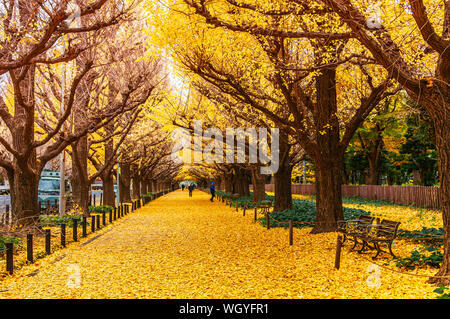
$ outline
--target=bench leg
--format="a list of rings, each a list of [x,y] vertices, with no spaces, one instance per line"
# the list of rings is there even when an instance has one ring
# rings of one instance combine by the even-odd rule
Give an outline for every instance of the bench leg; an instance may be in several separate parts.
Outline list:
[[[373,242],[375,243],[373,243],[375,247],[377,250],[377,252],[375,256],[371,258],[374,260],[376,259],[381,252],[381,250],[379,246],[379,243]]]
[[[358,243],[358,242],[355,236],[354,238],[353,236],[354,244],[351,248],[350,251],[351,251],[355,248]]]
[[[362,246],[360,250],[359,249],[358,253],[362,253],[366,246],[366,242],[364,239],[362,242]]]
[[[396,258],[396,257],[392,251],[392,243],[391,241],[388,245],[389,250],[390,254],[394,257],[392,258]]]

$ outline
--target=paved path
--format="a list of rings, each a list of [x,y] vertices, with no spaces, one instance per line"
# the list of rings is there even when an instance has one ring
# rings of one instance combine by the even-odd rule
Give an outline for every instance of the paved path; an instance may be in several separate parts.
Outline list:
[[[361,292],[366,293],[365,297],[378,296],[383,292],[367,288],[367,263],[360,261],[355,263],[355,254],[344,251],[340,272],[333,269],[336,234],[308,235],[308,229],[296,230],[294,246],[288,246],[288,230],[279,228],[267,230],[260,225],[253,223],[253,211],[248,212],[245,216],[222,203],[209,201],[209,195],[196,190],[190,199],[187,192],[180,190],[162,197],[118,221],[79,243],[74,243],[31,266],[26,266],[11,278],[0,280],[0,298],[303,298],[339,298],[352,297],[361,298]],[[409,297],[394,291],[399,286],[394,277],[382,282],[392,296]],[[408,292],[419,282],[412,280],[401,288]]]

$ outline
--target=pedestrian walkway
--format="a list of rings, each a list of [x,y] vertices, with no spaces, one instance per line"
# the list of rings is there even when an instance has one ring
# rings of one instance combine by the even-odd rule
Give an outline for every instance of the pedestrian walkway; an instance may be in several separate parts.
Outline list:
[[[368,263],[356,259],[355,253],[348,253],[344,247],[340,271],[334,269],[335,233],[314,235],[308,234],[310,229],[296,229],[294,245],[288,246],[288,229],[276,228],[268,230],[253,221],[253,212],[248,210],[246,216],[218,201],[210,202],[210,195],[195,189],[191,198],[186,191],[178,190],[154,201],[117,222],[99,231],[96,238],[74,244],[38,261],[37,265],[27,266],[15,273],[13,277],[0,280],[0,298],[377,298],[419,298],[434,297],[431,288],[418,278],[403,278],[397,274],[381,273],[381,288],[374,289],[366,284],[370,275],[367,271]]]

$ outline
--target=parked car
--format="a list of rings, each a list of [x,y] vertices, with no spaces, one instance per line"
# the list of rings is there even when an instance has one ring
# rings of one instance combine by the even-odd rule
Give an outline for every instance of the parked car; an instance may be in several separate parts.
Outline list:
[[[43,170],[39,181],[38,188],[38,201],[41,202],[41,207],[46,209],[48,201],[52,205],[59,201],[60,191],[60,171]],[[66,176],[65,185],[65,196],[67,203],[70,199],[71,195],[71,185]]]
[[[10,188],[9,183],[7,180],[4,185],[0,185],[0,195],[9,195],[10,191]]]

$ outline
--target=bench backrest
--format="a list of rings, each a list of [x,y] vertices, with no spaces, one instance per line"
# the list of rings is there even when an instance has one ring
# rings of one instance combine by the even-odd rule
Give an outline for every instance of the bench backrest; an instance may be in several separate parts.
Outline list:
[[[365,215],[360,215],[359,219],[358,217],[357,227],[356,225],[357,230],[361,231],[362,230],[366,230],[368,225],[371,225],[373,222],[375,218],[376,217],[373,217]]]
[[[391,221],[389,220],[384,219],[378,224],[382,226],[377,227],[377,236],[385,237],[389,239],[394,239],[397,233],[398,228],[400,224],[400,222]]]

